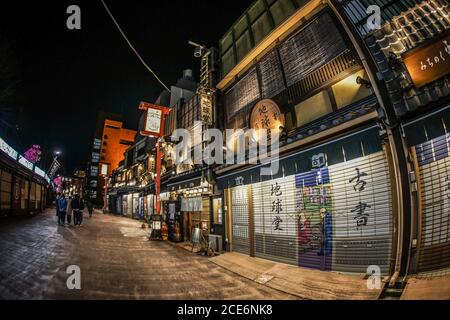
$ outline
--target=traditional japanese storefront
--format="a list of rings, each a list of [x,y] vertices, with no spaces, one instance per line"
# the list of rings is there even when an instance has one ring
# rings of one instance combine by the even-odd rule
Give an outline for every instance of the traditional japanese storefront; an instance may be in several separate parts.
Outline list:
[[[417,272],[434,270],[450,266],[450,217],[449,213],[450,205],[450,137],[448,130],[450,126],[450,104],[441,109],[408,122],[403,125],[406,138],[410,147],[415,170],[415,175],[414,179],[417,197],[415,197],[418,207],[415,217],[416,224],[415,228],[416,234],[417,260],[413,262]]]
[[[42,212],[47,206],[47,196],[49,185],[49,180],[47,176],[43,171],[21,156],[4,141],[0,137],[0,215],[10,215],[33,214]]]
[[[174,232],[181,235],[173,238],[186,241],[191,241],[192,233],[195,228],[200,228],[205,234],[209,234],[211,226],[210,219],[211,213],[210,206],[212,187],[202,176],[202,172],[196,172],[178,176],[176,179],[172,179],[168,184],[168,188],[173,194],[172,201],[173,199],[173,216],[168,215],[169,229],[172,224]]]
[[[366,274],[368,266],[375,265],[380,267],[383,274],[390,274],[393,258],[394,221],[392,209],[392,194],[388,163],[385,148],[381,141],[378,126],[372,126],[312,148],[300,151],[280,159],[280,167],[278,173],[271,176],[260,176],[260,166],[222,176],[218,180],[219,187],[225,188],[226,203],[229,208],[228,215],[229,230],[227,234],[230,240],[232,250],[259,257],[316,269]]]
[[[409,153],[408,162],[401,165],[408,166],[411,194],[412,211],[403,213],[411,219],[411,241],[407,242],[404,250],[409,249],[408,273],[434,270],[450,266],[450,226],[447,201],[448,177],[449,172],[447,165],[449,151],[448,146],[450,79],[450,33],[449,6],[447,1],[431,0],[427,1],[412,1],[405,6],[392,11],[391,4],[382,10],[391,10],[394,14],[383,15],[383,24],[374,31],[359,29],[372,54],[389,92],[389,96],[403,131],[405,147]],[[353,11],[362,5],[352,1],[346,1],[352,5],[345,8],[353,18]]]

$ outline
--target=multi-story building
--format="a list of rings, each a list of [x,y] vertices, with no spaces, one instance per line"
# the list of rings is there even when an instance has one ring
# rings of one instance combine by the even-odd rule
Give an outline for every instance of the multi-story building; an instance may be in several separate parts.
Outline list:
[[[104,176],[111,175],[113,171],[119,167],[119,163],[124,159],[124,153],[134,142],[137,131],[124,128],[120,116],[101,112],[98,116],[94,139],[87,172],[87,189],[90,197],[95,203],[99,204],[103,203]]]
[[[374,75],[378,75],[380,93],[384,102],[386,117],[383,122],[401,132],[399,141],[403,160],[394,168],[393,177],[398,183],[399,204],[395,217],[400,224],[397,251],[399,258],[394,272],[401,274],[430,271],[450,266],[450,221],[448,213],[449,163],[448,131],[450,118],[449,104],[450,98],[449,74],[450,70],[450,7],[448,1],[439,0],[419,1],[384,1],[380,8],[380,28],[371,29],[367,22],[370,2],[346,0],[337,6],[339,13],[365,55]]]
[[[142,219],[147,218],[154,213],[155,194],[154,176],[155,178],[155,147],[156,141],[154,138],[137,135],[135,140],[125,152],[125,159],[119,168],[113,172],[109,185],[108,195],[109,201],[109,211],[117,213],[137,219]],[[179,79],[175,85],[171,86],[170,92],[164,90],[156,100],[155,104],[167,107],[172,108],[170,115],[166,120],[165,130],[166,136],[170,136],[173,130],[177,129],[177,114],[178,106],[193,99],[197,88],[197,84],[193,79],[191,70],[184,70],[183,77]],[[161,175],[163,195],[162,198],[166,202],[170,200],[168,189],[168,181],[174,176],[175,168],[171,159],[171,147],[169,141],[164,144],[164,152],[165,156],[163,161]],[[139,130],[144,130],[144,113],[139,122]]]
[[[445,1],[365,1],[353,0],[331,1],[256,0],[220,40],[221,76],[217,88],[221,94],[218,112],[223,112],[223,129],[277,129],[281,134],[278,158],[255,163],[224,165],[215,168],[218,194],[223,190],[223,222],[226,227],[227,249],[249,255],[322,270],[366,274],[370,266],[378,266],[382,274],[392,276],[392,283],[405,277],[408,273],[432,270],[450,266],[450,220],[447,213],[448,177],[448,116],[450,56],[449,35],[449,4]],[[261,171],[268,163],[279,163],[279,169],[268,174]],[[228,142],[227,150],[237,150],[239,141]]]

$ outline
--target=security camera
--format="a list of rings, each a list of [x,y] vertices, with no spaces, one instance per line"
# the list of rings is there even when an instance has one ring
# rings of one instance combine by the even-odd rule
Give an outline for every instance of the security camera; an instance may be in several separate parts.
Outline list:
[[[197,58],[201,58],[203,55],[203,47],[196,47],[194,51],[194,57]]]

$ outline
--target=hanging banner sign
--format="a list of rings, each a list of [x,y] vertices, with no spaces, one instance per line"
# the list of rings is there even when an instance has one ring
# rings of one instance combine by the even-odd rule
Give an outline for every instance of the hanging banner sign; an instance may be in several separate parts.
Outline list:
[[[164,135],[164,117],[170,113],[170,109],[166,107],[156,105],[144,102],[141,102],[139,106],[139,110],[146,110],[145,124],[144,129],[141,133],[141,135],[147,136],[160,137]]]
[[[410,75],[416,87],[420,87],[430,83],[450,73],[450,33],[448,33],[437,40],[427,45],[414,50],[405,54],[403,60]]]
[[[52,178],[53,178],[56,173],[60,167],[60,164],[55,158],[50,168],[49,173],[49,177]]]
[[[17,151],[16,151],[10,146],[1,138],[0,139],[0,150],[2,151],[12,158],[12,159],[17,160],[18,155]]]
[[[211,125],[213,124],[213,107],[212,96],[210,95],[206,95],[206,94],[200,96],[201,119],[204,124]]]

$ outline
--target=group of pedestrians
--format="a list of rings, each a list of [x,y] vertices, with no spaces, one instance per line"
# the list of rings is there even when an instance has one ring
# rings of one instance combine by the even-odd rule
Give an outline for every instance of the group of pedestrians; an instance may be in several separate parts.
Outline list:
[[[58,220],[58,225],[63,227],[71,225],[73,216],[73,226],[82,226],[83,220],[83,211],[85,207],[85,203],[78,193],[73,198],[70,195],[67,199],[64,194],[58,194],[56,201],[56,213]],[[91,218],[93,213],[93,205],[91,201],[87,200],[86,205],[88,209],[89,214],[89,218]]]

